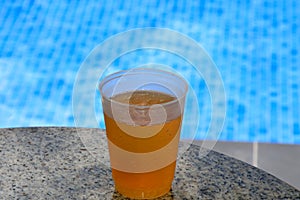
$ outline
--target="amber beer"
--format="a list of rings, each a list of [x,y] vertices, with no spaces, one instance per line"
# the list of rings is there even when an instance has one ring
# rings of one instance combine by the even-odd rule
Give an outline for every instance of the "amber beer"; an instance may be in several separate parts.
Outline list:
[[[157,81],[153,86],[153,81],[145,87],[144,80],[137,85],[143,85],[136,90],[123,92],[122,82],[118,82],[122,89],[113,91],[117,94],[111,93],[109,99],[103,95],[105,89],[100,87],[102,94],[102,102],[104,114],[112,172],[115,188],[118,192],[127,197],[139,199],[144,199],[155,198],[164,195],[170,190],[174,176],[176,165],[176,161],[182,118],[184,100],[186,90],[181,97],[173,91],[170,85],[163,86],[159,86]],[[148,73],[149,69],[141,69],[128,74]],[[160,70],[149,70],[157,73],[164,73]],[[132,79],[133,77],[127,74],[123,74],[123,76],[128,76]],[[165,72],[169,76],[176,76]],[[113,85],[117,85],[116,81]],[[167,83],[159,83],[164,85]],[[102,83],[102,87],[106,85]]]

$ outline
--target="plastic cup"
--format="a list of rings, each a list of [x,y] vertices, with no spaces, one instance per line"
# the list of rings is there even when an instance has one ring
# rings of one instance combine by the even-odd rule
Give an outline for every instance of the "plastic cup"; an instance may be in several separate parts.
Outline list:
[[[116,191],[126,197],[138,199],[146,199],[159,197],[169,192],[174,178],[180,133],[184,109],[186,95],[188,88],[186,81],[176,74],[162,70],[146,68],[138,68],[130,70],[117,72],[104,78],[99,85],[105,122],[112,174]]]

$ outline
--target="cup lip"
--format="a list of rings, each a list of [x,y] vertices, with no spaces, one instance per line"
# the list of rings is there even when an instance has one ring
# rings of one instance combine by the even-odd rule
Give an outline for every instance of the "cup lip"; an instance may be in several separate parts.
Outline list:
[[[168,106],[174,103],[176,103],[182,101],[180,100],[185,98],[188,91],[188,84],[186,80],[181,76],[172,72],[160,69],[152,68],[146,68],[143,67],[139,68],[135,68],[127,70],[121,70],[108,75],[100,82],[98,88],[100,92],[102,98],[105,100],[115,104],[138,108],[139,109],[147,109],[154,105]],[[133,72],[137,72],[133,74],[137,74],[143,71],[151,72],[156,73],[165,73],[169,75],[174,76],[176,77],[182,81],[184,86],[184,90],[183,94],[179,96],[175,96],[174,100],[163,103],[154,104],[150,105],[139,105],[123,103],[118,101],[116,101],[103,95],[102,89],[105,84],[110,81],[114,79],[120,78],[122,75],[129,71]]]

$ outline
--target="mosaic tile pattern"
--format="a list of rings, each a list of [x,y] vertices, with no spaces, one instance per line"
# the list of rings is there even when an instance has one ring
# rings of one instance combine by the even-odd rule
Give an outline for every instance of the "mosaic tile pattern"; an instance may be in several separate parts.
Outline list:
[[[299,67],[300,33],[300,1],[295,0],[283,1],[279,0],[241,1],[208,0],[183,2],[155,1],[88,1],[57,1],[50,3],[43,1],[4,1],[0,3],[0,127],[39,126],[75,126],[72,114],[72,90],[77,71],[84,59],[93,48],[110,36],[133,28],[152,27],[163,27],[173,29],[189,36],[202,45],[212,57],[219,69],[223,78],[227,96],[227,116],[220,139],[232,141],[252,141],[282,143],[300,143],[300,71]],[[193,87],[204,88],[199,96],[203,101],[199,102],[200,118],[199,131],[206,132],[210,119],[210,104],[209,95],[204,81],[198,77],[194,77],[188,63],[165,53],[159,53],[150,51],[121,57],[112,64],[111,69],[116,70],[123,66],[133,66],[152,61],[170,65],[180,72],[191,82]]]

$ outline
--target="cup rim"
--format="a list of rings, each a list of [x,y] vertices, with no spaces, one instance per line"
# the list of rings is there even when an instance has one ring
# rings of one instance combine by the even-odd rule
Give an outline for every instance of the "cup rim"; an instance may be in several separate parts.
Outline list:
[[[105,100],[115,104],[121,105],[138,108],[141,109],[147,109],[154,105],[158,105],[165,106],[175,103],[180,102],[182,98],[185,98],[188,91],[188,84],[186,80],[181,76],[172,72],[160,69],[152,68],[136,68],[132,69],[126,70],[121,70],[108,75],[100,82],[98,88],[100,92],[102,98]],[[119,78],[125,74],[130,71],[133,72],[137,72],[135,73],[131,73],[126,75],[133,75],[141,73],[143,71],[151,72],[156,74],[157,73],[164,73],[175,77],[179,79],[183,82],[184,91],[182,95],[177,96],[176,95],[174,100],[162,103],[160,103],[149,105],[138,105],[120,102],[107,97],[103,94],[102,90],[104,85],[110,81]]]

